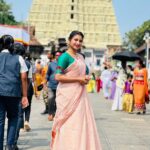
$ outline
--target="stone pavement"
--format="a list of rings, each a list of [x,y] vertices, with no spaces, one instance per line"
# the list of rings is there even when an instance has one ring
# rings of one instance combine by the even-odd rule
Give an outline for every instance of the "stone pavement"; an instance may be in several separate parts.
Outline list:
[[[135,114],[130,114],[122,112],[115,112],[111,111],[111,109],[112,101],[106,100],[105,101],[102,95],[103,94],[89,94],[89,96],[92,102],[92,104],[94,111],[98,130],[100,137],[103,150],[150,150],[150,108],[147,113],[144,117],[143,115],[139,116]],[[42,100],[33,100],[32,107],[31,125],[32,131],[27,133],[21,133],[20,139],[19,142],[19,147],[23,150],[49,150],[50,132],[52,124],[52,122],[48,122],[47,120],[47,116],[44,116],[39,113],[43,111],[43,104]]]

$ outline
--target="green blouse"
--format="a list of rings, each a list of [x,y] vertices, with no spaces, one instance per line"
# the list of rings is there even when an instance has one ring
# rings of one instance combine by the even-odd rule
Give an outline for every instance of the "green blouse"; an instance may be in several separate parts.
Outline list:
[[[73,64],[75,60],[69,53],[66,52],[64,53],[59,57],[58,62],[58,66],[56,72],[56,74],[64,74],[64,70],[72,64]],[[89,74],[89,70],[87,66],[86,67],[86,74]]]

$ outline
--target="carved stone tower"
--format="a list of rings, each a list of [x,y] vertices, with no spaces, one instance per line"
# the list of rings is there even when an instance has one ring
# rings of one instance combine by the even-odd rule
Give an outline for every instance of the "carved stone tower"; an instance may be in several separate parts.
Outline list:
[[[115,14],[112,2],[112,0],[33,0],[31,10],[29,16],[29,20],[30,24],[35,26],[36,28],[36,36],[40,42],[44,45],[47,45],[50,40],[55,40],[58,38],[67,37],[69,33],[73,30],[78,30],[82,31],[85,35],[84,45],[87,47],[92,48],[106,48],[107,45],[121,45],[121,41],[119,29],[117,23]]]

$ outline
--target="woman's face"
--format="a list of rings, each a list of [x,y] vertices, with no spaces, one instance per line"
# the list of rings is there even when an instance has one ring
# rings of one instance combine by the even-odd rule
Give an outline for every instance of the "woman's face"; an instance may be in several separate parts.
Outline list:
[[[136,67],[140,68],[141,66],[139,62],[140,61],[136,61]]]
[[[70,40],[69,41],[69,45],[73,50],[77,50],[76,51],[81,49],[83,43],[83,39],[82,36],[78,35],[76,35]]]

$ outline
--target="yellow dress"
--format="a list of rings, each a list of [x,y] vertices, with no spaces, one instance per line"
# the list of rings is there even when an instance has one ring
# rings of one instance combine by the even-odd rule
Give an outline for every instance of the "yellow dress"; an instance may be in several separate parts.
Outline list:
[[[41,75],[42,75],[42,84],[45,84],[47,80],[46,77],[48,69],[48,65],[47,65],[43,67]],[[48,88],[44,88],[42,91],[42,96],[45,104],[48,105]]]
[[[37,64],[36,66],[35,79],[34,86],[34,90],[38,97],[39,95],[40,97],[40,94],[41,92],[37,90],[37,87],[41,85],[43,80],[42,79],[42,68],[40,64]]]
[[[133,111],[133,106],[134,102],[133,98],[133,94],[131,94],[125,93],[123,96],[123,110],[130,113]]]
[[[48,65],[47,65],[43,67],[41,75],[42,75],[42,83],[45,83],[46,81],[46,76],[48,69]]]
[[[91,79],[87,85],[86,89],[87,87],[87,92],[90,93],[91,93],[95,92],[96,82],[94,79]]]
[[[123,99],[123,110],[130,113],[131,112],[133,111],[133,103],[134,105],[133,92],[132,83],[128,81],[126,81],[125,84],[124,92]]]

